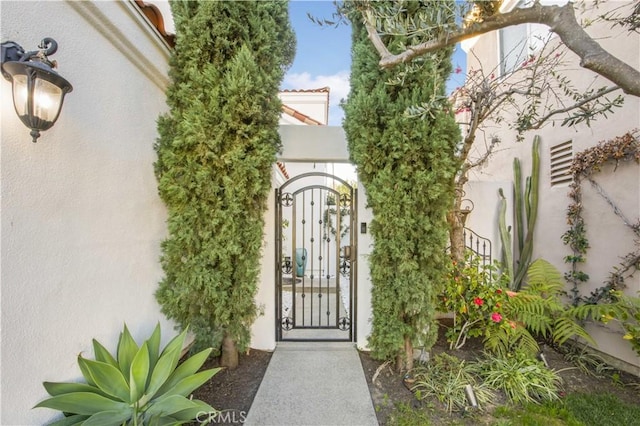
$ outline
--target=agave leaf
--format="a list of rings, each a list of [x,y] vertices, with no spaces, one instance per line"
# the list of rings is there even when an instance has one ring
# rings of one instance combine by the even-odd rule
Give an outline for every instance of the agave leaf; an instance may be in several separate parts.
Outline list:
[[[43,385],[48,393],[52,396],[75,392],[86,392],[95,393],[104,396],[109,397],[105,393],[95,386],[83,383],[74,383],[52,382],[43,382]]]
[[[157,324],[151,336],[147,341],[147,345],[149,353],[149,359],[150,371],[152,371],[155,366],[160,355],[160,344],[161,338],[160,323]]]
[[[79,357],[78,363],[84,364],[84,366],[91,376],[96,386],[109,395],[120,400],[128,403],[130,394],[129,387],[120,370],[109,364],[97,361],[86,359]]]
[[[84,358],[81,357],[81,355],[78,355],[77,361],[82,374],[87,383],[92,386],[96,386],[95,382],[92,377],[91,374],[84,363],[83,362]]]
[[[118,426],[129,420],[134,414],[132,407],[127,407],[127,410],[117,411],[119,410],[108,411],[104,411],[94,414],[85,421],[81,426]]]
[[[98,412],[105,411],[116,411],[123,410],[130,407],[126,403],[113,400],[103,396],[88,392],[75,392],[52,397],[37,404],[34,408],[44,407],[69,413],[85,415],[92,415]]]
[[[169,389],[175,386],[179,381],[192,375],[200,369],[208,357],[212,350],[212,348],[208,348],[192,356],[179,365],[158,391],[158,394],[164,394]]]
[[[158,399],[146,412],[146,415],[150,416],[154,416],[158,415],[163,416],[170,416],[181,411],[200,407],[200,405],[191,400],[179,395],[172,395],[165,398]]]
[[[130,401],[134,402],[139,400],[145,392],[149,373],[150,360],[149,359],[149,351],[147,346],[147,342],[145,342],[138,351],[131,364],[130,375]]]
[[[163,417],[157,416],[149,419],[146,419],[144,424],[147,424],[155,426],[176,426],[184,424],[189,423],[189,421],[179,421],[172,416],[165,416]]]
[[[187,396],[196,389],[201,386],[209,380],[214,375],[221,369],[217,368],[215,369],[211,369],[200,372],[185,378],[180,381],[174,386],[162,394],[164,399],[164,396],[176,395]]]
[[[95,339],[93,339],[93,344],[95,360],[107,363],[115,367],[119,367],[116,360],[106,348]]]
[[[196,407],[180,411],[173,414],[171,416],[177,420],[186,421],[197,420],[198,417],[203,421],[210,418],[215,419],[214,415],[218,414],[220,411],[214,408],[202,401],[198,400],[191,400],[199,406]]]
[[[123,332],[120,335],[117,352],[118,358],[118,363],[126,381],[129,381],[129,374],[131,363],[137,353],[139,348],[125,324]]]
[[[59,420],[49,424],[49,426],[70,426],[81,425],[86,419],[91,416],[85,415],[71,415],[71,416],[63,418]]]
[[[187,329],[185,329],[182,333],[172,339],[164,349],[153,370],[145,398],[151,399],[157,392],[176,368],[180,355],[185,337],[186,337]]]

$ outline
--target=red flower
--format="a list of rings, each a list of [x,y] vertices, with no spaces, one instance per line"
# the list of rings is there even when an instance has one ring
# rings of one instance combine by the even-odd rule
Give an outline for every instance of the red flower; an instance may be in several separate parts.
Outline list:
[[[496,322],[497,323],[501,321],[502,319],[502,315],[500,313],[494,312],[493,312],[491,316],[492,321]]]
[[[496,292],[498,294],[502,294],[502,290],[501,289],[497,289]]]
[[[473,303],[478,306],[482,306],[484,302],[482,298],[476,297],[475,299],[474,297]]]

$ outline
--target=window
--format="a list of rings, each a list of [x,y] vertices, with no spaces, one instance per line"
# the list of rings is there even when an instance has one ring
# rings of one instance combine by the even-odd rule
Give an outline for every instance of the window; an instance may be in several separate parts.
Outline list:
[[[512,72],[522,65],[531,55],[535,55],[545,44],[552,36],[547,26],[540,24],[532,24],[528,23],[509,27],[499,30],[499,47],[500,75],[504,76]],[[521,8],[530,7],[531,3],[525,0],[521,0],[513,8]],[[562,4],[564,1],[543,0],[540,2],[546,5],[551,4]]]
[[[500,73],[503,76],[512,72],[529,57],[529,52],[527,40],[528,38],[528,24],[520,24],[522,25],[513,26],[501,29],[499,33]]]
[[[570,170],[573,158],[572,145],[572,141],[571,140],[555,145],[550,148],[551,187],[569,183],[572,181],[572,176]]]

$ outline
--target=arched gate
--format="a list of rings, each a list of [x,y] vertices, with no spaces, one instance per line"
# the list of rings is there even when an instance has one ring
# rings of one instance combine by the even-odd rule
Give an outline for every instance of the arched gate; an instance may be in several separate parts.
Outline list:
[[[357,189],[352,187],[347,181],[326,173],[314,172],[300,175],[289,180],[276,190],[276,305],[277,309],[276,340],[281,341],[293,340],[318,341],[355,341],[356,295],[356,225]]]

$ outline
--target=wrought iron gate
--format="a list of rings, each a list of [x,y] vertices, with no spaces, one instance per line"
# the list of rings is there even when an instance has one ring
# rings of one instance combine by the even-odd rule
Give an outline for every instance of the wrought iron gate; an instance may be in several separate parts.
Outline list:
[[[344,180],[330,174],[313,172],[300,175],[289,180],[276,191],[276,301],[277,311],[276,320],[277,340],[355,341],[356,295],[356,223],[357,190]]]

